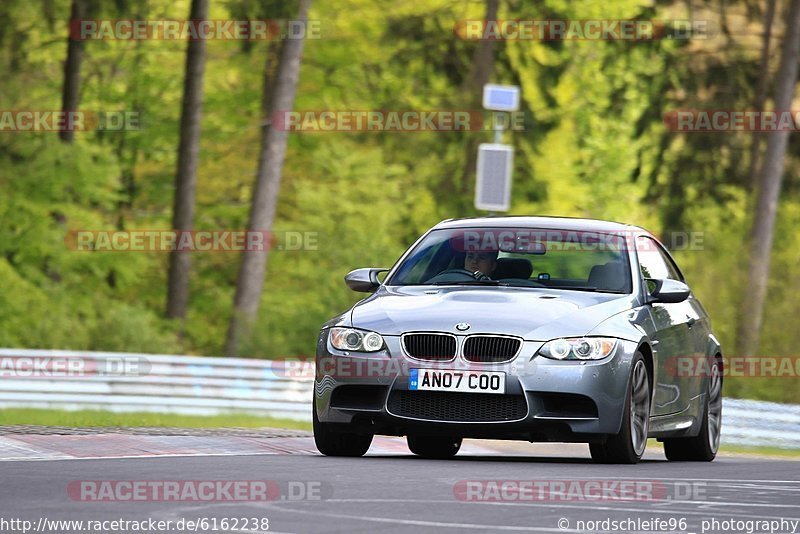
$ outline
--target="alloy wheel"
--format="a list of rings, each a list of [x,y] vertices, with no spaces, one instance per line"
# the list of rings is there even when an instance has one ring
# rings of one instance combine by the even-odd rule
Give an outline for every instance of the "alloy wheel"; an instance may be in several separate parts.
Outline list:
[[[631,404],[630,408],[631,426],[631,436],[633,448],[637,455],[641,455],[645,448],[647,440],[649,424],[650,400],[650,393],[649,384],[646,367],[644,361],[640,360],[636,362],[631,383]]]
[[[709,445],[711,449],[715,454],[718,449],[720,441],[721,431],[722,407],[722,397],[721,393],[722,387],[722,381],[719,363],[715,361],[710,378],[708,412],[707,417]]]

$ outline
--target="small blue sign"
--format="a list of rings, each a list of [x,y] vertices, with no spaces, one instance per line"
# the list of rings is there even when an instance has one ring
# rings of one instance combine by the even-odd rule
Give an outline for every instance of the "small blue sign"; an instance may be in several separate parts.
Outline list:
[[[482,103],[484,108],[488,110],[509,112],[519,110],[520,90],[519,86],[502,85],[494,84],[485,84],[483,90],[483,94]]]
[[[413,368],[409,370],[409,390],[418,390],[418,369]]]

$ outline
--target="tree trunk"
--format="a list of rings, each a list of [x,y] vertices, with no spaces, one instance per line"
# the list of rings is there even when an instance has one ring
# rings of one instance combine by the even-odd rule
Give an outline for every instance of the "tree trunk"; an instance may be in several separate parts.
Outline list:
[[[742,355],[755,355],[759,348],[760,334],[769,273],[770,259],[784,167],[784,161],[790,131],[776,131],[768,133],[757,206],[751,234],[751,252],[749,274],[746,282],[744,299],[741,311],[738,348]],[[800,56],[800,0],[792,0],[789,9],[779,69],[776,75],[774,105],[777,112],[790,111],[797,79]]]
[[[79,20],[85,18],[86,12],[84,0],[72,0],[70,19],[70,34],[68,38],[68,45],[67,56],[64,67],[64,83],[62,93],[62,112],[77,111],[80,99],[80,71],[83,53],[83,41],[72,37],[72,28],[77,26]],[[64,129],[59,132],[60,139],[66,143],[72,143],[74,139],[74,129]]]
[[[204,39],[190,39],[187,48],[185,74],[180,133],[173,213],[173,229],[177,231],[190,231],[193,227],[193,221],[197,170],[200,140],[206,43]],[[166,313],[167,318],[185,318],[189,294],[189,280],[191,261],[191,252],[171,251],[170,261]],[[190,20],[204,20],[208,18],[208,0],[192,0]]]
[[[464,88],[467,94],[465,101],[471,110],[477,110],[481,107],[483,86],[488,83],[492,73],[495,41],[490,39],[480,41],[474,53],[469,74],[465,81]],[[463,199],[472,198],[468,193],[474,181],[477,153],[483,132],[466,132],[467,140],[465,147],[465,165],[462,173],[460,187]],[[485,21],[497,21],[499,0],[486,0],[486,10]]]
[[[777,0],[767,0],[767,6],[764,18],[764,28],[762,50],[759,68],[759,73],[754,104],[754,111],[763,111],[766,102],[767,92],[767,83],[769,71],[769,55],[770,51],[772,27],[777,4]],[[754,190],[758,188],[759,169],[760,155],[763,137],[762,132],[753,132],[749,166],[746,186]]]
[[[262,128],[262,139],[255,186],[248,226],[249,231],[267,232],[271,230],[275,215],[287,142],[288,132],[284,129],[272,128],[267,121]],[[234,305],[225,345],[225,355],[237,356],[242,341],[248,337],[259,307],[268,257],[267,247],[262,251],[247,251],[243,254],[238,276]],[[294,104],[304,43],[304,39],[289,39],[284,43],[270,99],[269,113],[292,110]],[[297,20],[306,23],[311,0],[300,0]],[[269,61],[265,69],[265,76],[270,76]],[[265,96],[268,89],[265,83]]]
[[[471,105],[480,105],[481,101],[483,86],[488,82],[491,75],[493,64],[494,40],[488,39],[479,42],[472,59],[472,63],[469,75],[467,79],[468,84],[467,89],[471,94]],[[486,10],[485,21],[496,21],[498,12],[499,0],[486,0]]]

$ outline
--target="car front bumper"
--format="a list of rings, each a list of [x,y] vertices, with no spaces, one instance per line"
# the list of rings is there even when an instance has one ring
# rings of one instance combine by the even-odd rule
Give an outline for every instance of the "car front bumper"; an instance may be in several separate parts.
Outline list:
[[[500,364],[485,364],[468,362],[459,356],[454,361],[445,363],[415,360],[404,354],[399,337],[385,335],[386,351],[370,354],[345,353],[332,348],[325,335],[321,335],[317,347],[314,395],[317,416],[322,422],[346,425],[352,431],[386,435],[437,434],[476,438],[521,439],[532,441],[594,441],[606,434],[617,433],[621,426],[624,404],[636,343],[619,340],[612,354],[601,361],[558,361],[536,356],[543,342],[526,341],[513,361]],[[497,371],[505,373],[505,394],[409,391],[409,370],[414,368],[458,369],[464,371]]]

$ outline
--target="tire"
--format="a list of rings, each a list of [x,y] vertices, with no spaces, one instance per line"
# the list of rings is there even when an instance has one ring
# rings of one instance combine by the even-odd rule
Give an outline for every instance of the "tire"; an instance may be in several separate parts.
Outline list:
[[[327,456],[346,457],[359,457],[364,455],[368,450],[373,439],[373,434],[361,434],[345,432],[338,430],[332,430],[331,424],[319,421],[316,408],[316,397],[313,403],[312,412],[312,417],[314,438],[315,444],[320,453]]]
[[[462,443],[462,438],[431,436],[415,436],[409,435],[407,438],[407,443],[411,452],[422,457],[428,458],[445,459],[454,457],[458,452]]]
[[[651,396],[650,383],[643,355],[638,350],[634,356],[631,366],[631,376],[626,393],[622,425],[619,433],[606,436],[605,442],[589,444],[592,458],[596,463],[625,464],[633,464],[638,463],[645,451],[649,426],[649,421]]]
[[[665,439],[663,443],[666,458],[671,461],[686,461],[709,462],[714,460],[718,451],[721,432],[722,414],[721,397],[722,379],[719,367],[719,362],[715,362],[709,382],[708,392],[704,397],[701,429],[698,435],[694,437]]]

